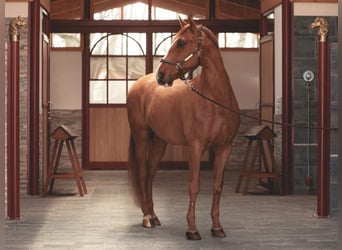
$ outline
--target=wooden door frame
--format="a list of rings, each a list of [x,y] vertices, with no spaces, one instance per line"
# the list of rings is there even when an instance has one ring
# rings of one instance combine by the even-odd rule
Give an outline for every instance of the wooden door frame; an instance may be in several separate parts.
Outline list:
[[[40,149],[39,145],[40,133],[39,129],[40,119],[39,111],[40,103],[40,59],[41,61],[40,52],[40,41],[41,43],[40,29],[41,25],[40,21],[41,14],[40,1],[34,1],[29,4],[29,14],[30,30],[28,33],[29,51],[28,49],[29,66],[28,73],[29,71],[28,94],[28,126],[27,131],[28,135],[27,140],[28,153],[27,180],[28,178],[27,187],[27,193],[30,195],[40,195],[40,187],[39,182],[40,178],[39,173],[39,167]]]
[[[293,106],[293,92],[294,88],[293,84],[293,42],[294,38],[293,31],[293,20],[294,16],[293,7],[293,2],[286,0],[279,0],[275,1],[264,1],[269,3],[268,8],[262,8],[260,23],[260,35],[263,36],[270,32],[273,26],[270,26],[267,22],[266,17],[267,13],[271,13],[276,6],[281,5],[282,9],[282,84],[282,118],[281,122],[284,124],[292,124],[294,119]],[[282,185],[283,195],[292,194],[294,191],[294,129],[290,126],[282,126],[282,158],[281,164],[282,168]]]
[[[42,169],[41,174],[42,178],[41,186],[43,190],[45,181],[47,176],[47,172],[49,168],[50,144],[50,128],[51,124],[50,109],[50,54],[50,43],[49,38],[44,32],[42,35],[42,95],[42,111],[43,109],[42,116],[43,116],[42,123]],[[45,17],[43,18],[49,18]]]
[[[89,103],[89,90],[90,68],[89,60],[90,58],[90,52],[89,48],[90,44],[90,33],[83,34],[84,51],[82,55],[82,101],[82,139],[83,143],[82,150],[82,168],[87,169],[95,170],[96,169],[117,169],[127,169],[127,162],[95,162],[91,165],[90,156],[89,142],[90,140],[89,136],[90,130],[90,115],[89,115],[91,107]],[[127,107],[123,104],[121,105],[109,105],[112,107],[116,106],[119,107]],[[150,65],[154,62],[146,62],[146,66]],[[119,33],[118,31],[112,33]],[[150,49],[146,52],[153,50]]]
[[[261,118],[264,119],[274,121],[274,109],[275,105],[274,92],[275,87],[274,80],[274,36],[275,35],[271,34],[263,37],[260,41],[260,106],[259,104],[260,114]],[[263,45],[268,43],[272,43],[272,61],[271,63],[272,69],[268,72],[272,72],[272,80],[273,84],[272,89],[272,101],[270,102],[265,103],[263,100],[263,93],[262,84],[263,78],[262,80],[263,75],[262,68],[264,65],[262,64],[263,54]],[[267,118],[268,117],[264,118],[262,115],[262,111],[263,107],[268,108],[272,108],[272,115],[271,119]],[[266,122],[261,121],[261,123],[267,125],[273,130],[273,124]]]
[[[48,141],[49,127],[48,125],[49,121],[48,117],[44,117],[43,118],[43,135],[41,135],[40,108],[42,97],[40,93],[42,86],[41,77],[45,74],[47,82],[46,91],[48,100],[50,97],[50,89],[49,85],[50,77],[49,65],[50,60],[49,47],[47,53],[47,59],[46,72],[42,72],[41,67],[41,63],[43,60],[43,56],[41,42],[43,42],[44,36],[48,37],[50,33],[49,13],[46,11],[42,12],[40,0],[29,3],[29,24],[30,29],[28,33],[28,42],[29,46],[28,53],[29,62],[28,69],[28,117],[27,140],[28,155],[27,164],[27,194],[32,195],[39,195],[41,188],[40,182],[43,173],[43,177],[44,177],[44,168],[46,168],[48,164],[49,152],[49,145]],[[43,151],[42,162],[40,162],[40,140],[42,136],[44,150]],[[46,103],[42,103],[48,116],[49,108],[49,101]],[[43,166],[43,172],[42,174],[40,170],[41,163]],[[41,20],[42,14],[43,16],[43,20]],[[48,105],[48,107],[44,107],[44,105]]]

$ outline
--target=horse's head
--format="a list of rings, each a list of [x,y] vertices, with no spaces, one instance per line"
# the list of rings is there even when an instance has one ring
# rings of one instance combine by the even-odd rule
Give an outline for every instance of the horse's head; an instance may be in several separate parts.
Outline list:
[[[185,74],[192,71],[198,67],[200,62],[200,56],[202,41],[202,33],[190,16],[188,24],[179,18],[181,27],[180,31],[175,35],[173,42],[166,56],[162,59],[157,72],[157,80],[160,85],[171,86],[174,80],[178,78],[185,79]]]

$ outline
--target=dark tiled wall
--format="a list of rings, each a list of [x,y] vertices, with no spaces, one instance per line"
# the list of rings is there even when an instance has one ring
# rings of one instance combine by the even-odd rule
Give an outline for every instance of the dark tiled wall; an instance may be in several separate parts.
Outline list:
[[[295,123],[305,125],[309,124],[315,127],[317,120],[317,86],[318,56],[317,43],[318,39],[317,30],[313,30],[309,27],[316,17],[306,17],[298,16],[294,18],[294,79],[294,115]],[[304,193],[308,192],[305,183],[307,177],[309,168],[310,177],[313,184],[309,192],[315,194],[317,187],[316,179],[317,159],[317,130],[312,130],[308,131],[304,128],[295,128],[295,193]],[[328,39],[331,49],[331,126],[337,128],[338,88],[337,27],[337,17],[325,17],[329,23],[329,32]],[[337,159],[337,148],[338,144],[337,137],[337,131],[333,130],[331,133],[331,201],[332,214],[337,210],[337,172],[338,168]],[[310,97],[308,102],[308,90],[307,85],[302,76],[306,70],[310,70],[314,72],[315,78],[311,84],[310,91]],[[310,142],[310,146],[307,146],[308,142]],[[308,109],[310,111],[308,118]]]

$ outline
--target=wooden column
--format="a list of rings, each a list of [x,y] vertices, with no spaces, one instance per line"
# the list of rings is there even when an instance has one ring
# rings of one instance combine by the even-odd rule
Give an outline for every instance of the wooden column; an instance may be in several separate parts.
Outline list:
[[[319,128],[317,137],[318,145],[318,151],[317,190],[317,210],[316,217],[329,217],[330,211],[330,129],[330,105],[331,101],[330,78],[330,55],[327,41],[328,25],[327,20],[318,16],[312,24],[312,28],[319,27],[318,34],[319,38],[318,45],[318,126]]]
[[[19,53],[20,28],[26,24],[20,16],[11,21],[9,27],[9,37],[10,39],[8,47],[8,69],[7,73],[8,77],[7,92],[7,166],[7,218],[10,220],[16,220],[20,219],[20,189],[19,180],[20,182],[19,173],[19,136],[19,103],[20,105],[19,96],[19,90],[20,82],[19,78],[20,74],[19,60],[20,62]]]

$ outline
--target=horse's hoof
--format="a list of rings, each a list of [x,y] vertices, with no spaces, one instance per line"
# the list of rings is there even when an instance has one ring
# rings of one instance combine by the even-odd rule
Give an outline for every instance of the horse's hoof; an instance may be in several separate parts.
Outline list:
[[[161,226],[161,222],[159,221],[158,217],[154,217],[150,220],[153,220],[154,226]]]
[[[189,240],[201,240],[201,237],[198,231],[194,231],[196,232],[186,232],[186,238]]]
[[[217,229],[211,229],[211,233],[212,237],[217,238],[225,238],[226,236],[226,235],[223,229],[221,228]]]
[[[155,223],[153,218],[144,218],[143,221],[142,226],[145,228],[153,228],[155,227]]]

